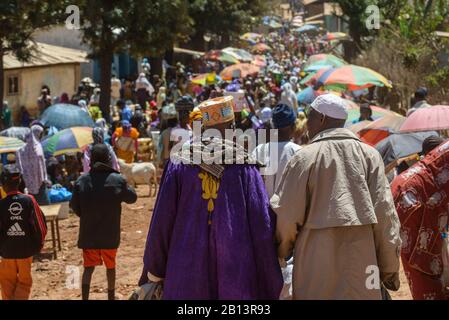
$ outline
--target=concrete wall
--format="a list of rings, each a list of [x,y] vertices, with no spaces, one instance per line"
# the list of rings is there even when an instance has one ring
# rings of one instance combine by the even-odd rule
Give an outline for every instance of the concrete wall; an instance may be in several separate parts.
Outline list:
[[[35,41],[58,46],[75,49],[83,50],[89,53],[90,51],[90,47],[82,42],[82,34],[80,30],[69,30],[63,25],[59,26],[53,26],[49,28],[37,30],[33,35]],[[92,60],[88,63],[81,63],[81,78],[88,77],[93,78],[94,72],[94,64]]]
[[[61,65],[38,67],[5,70],[5,100],[7,100],[12,110],[14,122],[18,120],[20,107],[25,106],[32,116],[37,116],[37,100],[39,96],[42,85],[47,85],[50,89],[52,97],[57,95],[59,96],[64,92],[68,93],[70,97],[75,93],[80,80],[80,64],[64,64]],[[8,95],[8,77],[11,75],[19,75],[19,95]]]

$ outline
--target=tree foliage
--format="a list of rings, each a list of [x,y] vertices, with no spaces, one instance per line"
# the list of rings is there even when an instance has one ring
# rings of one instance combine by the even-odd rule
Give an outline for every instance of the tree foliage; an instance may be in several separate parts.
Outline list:
[[[21,61],[27,61],[33,54],[35,46],[32,40],[32,35],[36,28],[44,27],[54,23],[58,23],[63,16],[65,8],[64,1],[57,0],[44,2],[36,0],[2,0],[0,3],[0,101],[3,101],[4,92],[3,91],[4,87],[3,82],[4,77],[3,72],[3,58],[6,54],[11,53]],[[0,111],[3,104],[1,102]]]

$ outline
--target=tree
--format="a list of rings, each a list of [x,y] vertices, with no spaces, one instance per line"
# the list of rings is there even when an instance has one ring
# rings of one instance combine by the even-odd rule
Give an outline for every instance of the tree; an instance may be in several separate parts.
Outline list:
[[[137,0],[78,0],[74,3],[80,7],[81,19],[81,28],[83,32],[83,41],[91,46],[92,51],[89,57],[99,59],[101,73],[100,86],[101,91],[100,98],[100,108],[105,118],[109,121],[111,86],[111,67],[114,53],[128,52],[136,56],[142,55],[161,56],[168,49],[172,48],[176,38],[189,31],[190,21],[187,14],[187,0],[159,0],[155,1]]]
[[[47,26],[53,23],[56,23],[65,17],[65,1],[57,0],[44,2],[35,0],[2,0],[0,3],[0,103],[0,113],[3,106],[4,92],[4,74],[3,57],[8,54],[12,54],[21,61],[28,61],[34,52],[35,48],[32,35],[36,28]]]
[[[342,18],[344,22],[346,22],[349,28],[349,33],[354,43],[350,43],[345,47],[346,57],[349,60],[353,59],[365,46],[365,39],[378,33],[378,30],[374,29],[367,29],[367,21],[370,16],[370,12],[366,9],[371,5],[375,5],[379,8],[380,18],[384,21],[394,19],[398,14],[401,8],[408,0],[331,0],[326,2],[338,3],[344,15]]]
[[[249,1],[243,0],[191,0],[189,7],[189,14],[194,22],[194,32],[192,36],[191,43],[192,48],[198,50],[204,50],[204,35],[208,33],[220,36],[222,40],[221,42],[222,46],[227,46],[230,42],[230,38],[239,36],[242,32],[249,31],[250,26],[254,24],[257,18],[266,12],[270,1],[264,0],[253,0]]]

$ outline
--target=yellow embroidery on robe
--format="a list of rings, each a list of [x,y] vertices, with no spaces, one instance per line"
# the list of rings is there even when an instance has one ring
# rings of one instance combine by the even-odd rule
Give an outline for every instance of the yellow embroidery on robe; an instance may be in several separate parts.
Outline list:
[[[211,222],[211,216],[210,216],[214,209],[214,200],[217,198],[219,186],[219,180],[210,174],[206,172],[202,172],[198,175],[202,182],[202,190],[203,192],[202,197],[203,199],[208,201],[209,225]]]

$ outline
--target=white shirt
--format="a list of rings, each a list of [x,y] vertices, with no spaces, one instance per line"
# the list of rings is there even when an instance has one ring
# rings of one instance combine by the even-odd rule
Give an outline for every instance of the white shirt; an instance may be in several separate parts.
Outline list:
[[[120,98],[120,94],[121,84],[120,80],[116,78],[112,78],[111,81],[111,97],[114,99],[118,99]]]
[[[267,167],[267,175],[263,175],[267,192],[270,198],[272,197],[280,183],[283,172],[288,162],[297,151],[302,147],[290,141],[285,141],[283,142],[271,142],[259,145],[253,152],[253,156],[260,162]],[[270,155],[270,150],[272,154]]]

